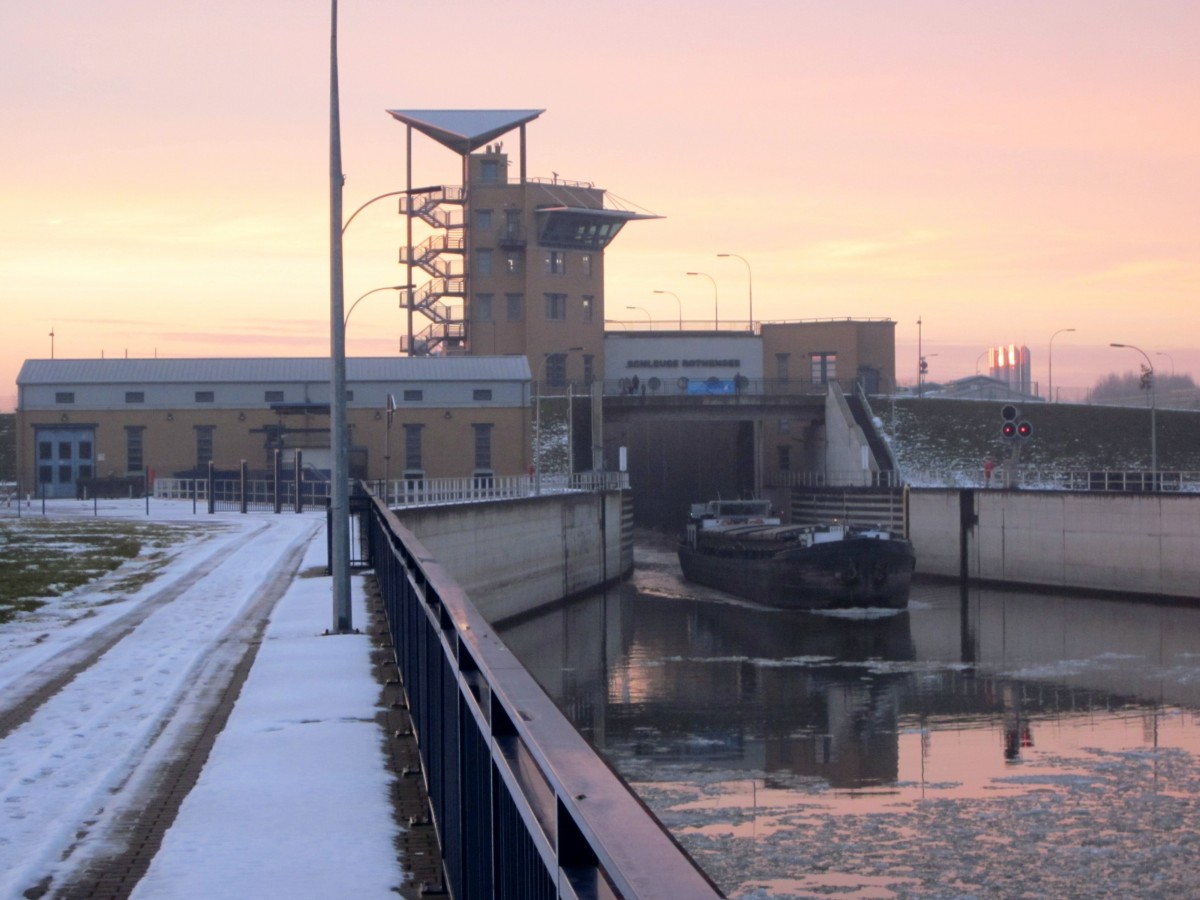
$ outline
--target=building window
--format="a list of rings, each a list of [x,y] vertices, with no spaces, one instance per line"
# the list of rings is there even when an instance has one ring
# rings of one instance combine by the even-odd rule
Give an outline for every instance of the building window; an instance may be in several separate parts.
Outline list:
[[[779,419],[777,423],[777,431],[781,434],[787,434],[791,432],[791,419]]]
[[[74,392],[56,392],[55,397],[55,404],[75,404],[75,396]]]
[[[585,385],[590,387],[594,382],[595,378],[594,363],[594,355],[588,354],[583,355],[583,377]]]
[[[786,353],[775,353],[776,365],[776,378],[782,382],[787,382],[790,378],[790,354]]]
[[[508,321],[513,322],[522,320],[524,316],[524,299],[523,294],[515,293],[505,294],[506,300],[506,316]]]
[[[549,320],[565,321],[567,317],[567,295],[564,293],[545,293],[546,308],[545,317]]]
[[[135,426],[125,426],[126,438],[127,463],[126,468],[128,472],[142,472],[144,467],[143,446],[144,427]]]
[[[510,275],[519,275],[521,271],[522,253],[515,251],[510,251],[505,254],[505,274]]]
[[[593,322],[594,297],[586,294],[582,299],[582,317],[584,322]]]
[[[80,441],[78,444],[78,458],[81,460],[90,460],[92,457],[92,443],[89,441]]]
[[[73,455],[72,443],[69,441],[60,441],[58,445],[58,458],[61,460],[70,460]]]
[[[475,250],[474,259],[476,274],[482,276],[491,276],[493,273],[493,253],[492,249],[486,248]]]
[[[546,356],[545,369],[546,385],[554,387],[562,387],[566,385],[566,353],[553,353]]]
[[[196,426],[196,466],[197,470],[206,468],[213,457],[213,449],[215,426]]]
[[[346,393],[345,398],[348,403],[354,400],[354,392],[351,390],[347,390]]]
[[[403,398],[405,402],[423,402],[423,390],[419,389],[406,389],[403,393]]]
[[[493,226],[493,212],[489,209],[480,209],[475,212],[475,225],[477,230],[482,231],[490,231]]]
[[[213,403],[215,400],[215,396],[213,391],[196,391],[194,397],[194,402],[199,403]]]
[[[419,472],[422,468],[422,434],[423,424],[404,424],[405,436],[405,472]]]
[[[264,396],[265,402],[272,403],[280,403],[284,401],[284,392],[281,390],[267,390]]]
[[[478,322],[491,322],[493,319],[493,301],[494,295],[489,293],[475,295],[472,313],[472,318]]]
[[[493,398],[492,389],[473,389],[473,401],[491,401]]]
[[[790,471],[791,467],[791,447],[786,445],[781,445],[777,447],[777,455],[778,469],[781,471]]]
[[[833,352],[818,352],[811,355],[812,383],[824,385],[836,380],[837,376],[836,368],[837,354]]]
[[[581,255],[581,267],[585,277],[590,278],[593,276],[593,256],[589,252]]]
[[[495,159],[482,159],[481,164],[480,173],[482,182],[494,184],[500,182],[500,171],[499,160]]]
[[[547,251],[545,262],[546,268],[546,274],[555,275],[565,275],[565,251]]]
[[[49,441],[39,441],[38,448],[38,456],[39,460],[49,460],[53,458],[53,444]]]
[[[492,466],[491,459],[492,431],[493,425],[489,423],[477,423],[472,425],[474,430],[475,470],[490,470]]]
[[[145,402],[145,394],[141,391],[127,391],[125,394],[125,402],[128,404],[140,404]]]

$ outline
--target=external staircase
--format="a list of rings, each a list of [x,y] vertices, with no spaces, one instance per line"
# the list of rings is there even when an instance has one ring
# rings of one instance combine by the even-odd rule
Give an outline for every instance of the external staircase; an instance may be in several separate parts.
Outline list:
[[[419,269],[430,276],[430,280],[416,288],[410,295],[410,307],[424,316],[431,323],[417,335],[402,337],[401,350],[412,356],[461,351],[465,347],[466,335],[465,309],[466,285],[465,264],[466,242],[465,208],[466,192],[461,186],[444,186],[404,196],[400,202],[400,214],[420,220],[437,231],[416,247],[401,247],[399,262]]]

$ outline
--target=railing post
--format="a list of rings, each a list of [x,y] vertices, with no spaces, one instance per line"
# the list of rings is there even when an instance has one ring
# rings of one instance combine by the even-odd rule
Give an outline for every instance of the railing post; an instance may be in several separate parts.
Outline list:
[[[245,515],[248,510],[248,496],[247,461],[243,458],[240,462],[239,473],[240,512]]]
[[[302,488],[302,450],[296,449],[294,457],[293,483],[294,489],[294,511],[298,514],[303,511]]]
[[[215,514],[215,468],[213,460],[209,460],[207,464],[207,498],[208,514]]]
[[[273,465],[272,469],[273,485],[273,508],[276,515],[280,514],[282,506],[281,487],[281,458],[279,448],[273,449]]]

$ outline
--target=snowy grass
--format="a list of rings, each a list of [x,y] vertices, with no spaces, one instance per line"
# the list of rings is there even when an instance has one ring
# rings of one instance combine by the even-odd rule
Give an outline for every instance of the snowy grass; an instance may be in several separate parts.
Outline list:
[[[105,520],[27,519],[0,521],[0,622],[7,621],[17,614],[37,609],[50,598],[61,597],[114,571],[146,552],[150,564],[107,587],[108,593],[134,590],[153,576],[154,563],[164,560],[166,548],[186,538],[193,530],[185,526]]]

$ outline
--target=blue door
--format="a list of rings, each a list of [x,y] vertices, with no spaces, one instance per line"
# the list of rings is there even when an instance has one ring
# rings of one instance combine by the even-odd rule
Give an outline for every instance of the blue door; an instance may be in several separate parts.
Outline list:
[[[91,479],[94,475],[94,428],[68,427],[37,428],[36,435],[37,477],[39,494],[49,497],[76,497],[76,484],[81,479]]]

